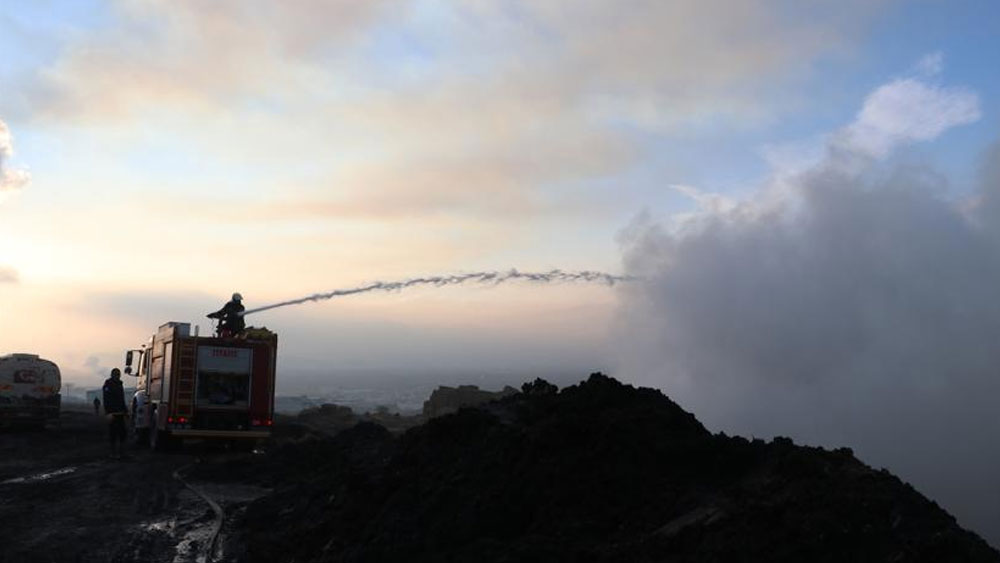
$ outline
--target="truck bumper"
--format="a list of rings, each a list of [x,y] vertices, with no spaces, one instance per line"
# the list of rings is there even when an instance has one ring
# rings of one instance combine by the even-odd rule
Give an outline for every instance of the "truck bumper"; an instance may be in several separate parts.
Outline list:
[[[17,423],[43,423],[49,420],[58,419],[59,415],[59,405],[53,407],[11,408],[0,408],[0,422]]]
[[[224,430],[205,430],[183,429],[170,429],[171,435],[181,438],[215,438],[238,439],[262,439],[269,438],[272,433],[268,430],[254,430],[248,431],[234,430],[230,431]]]

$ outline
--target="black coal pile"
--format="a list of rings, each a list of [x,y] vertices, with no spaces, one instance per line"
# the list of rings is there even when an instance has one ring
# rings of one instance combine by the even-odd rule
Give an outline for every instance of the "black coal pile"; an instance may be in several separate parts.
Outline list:
[[[949,514],[888,472],[873,470],[855,458],[849,449],[827,450],[798,446],[781,437],[770,442],[711,434],[695,418],[657,391],[630,387],[596,373],[585,382],[561,391],[539,379],[509,398],[437,418],[396,437],[373,423],[363,423],[332,438],[322,437],[286,445],[274,451],[266,462],[274,493],[251,504],[243,519],[244,536],[231,542],[246,547],[238,557],[253,562],[475,561],[480,562],[762,561],[813,562],[1000,562],[1000,554],[971,532],[961,529]]]

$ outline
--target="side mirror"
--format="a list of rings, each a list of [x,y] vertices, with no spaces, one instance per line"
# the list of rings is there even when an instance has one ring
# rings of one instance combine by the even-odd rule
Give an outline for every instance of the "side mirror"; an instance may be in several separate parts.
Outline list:
[[[130,350],[126,352],[126,356],[125,363],[127,367],[126,368],[126,373],[128,373],[132,370],[130,369],[133,361],[133,351]]]

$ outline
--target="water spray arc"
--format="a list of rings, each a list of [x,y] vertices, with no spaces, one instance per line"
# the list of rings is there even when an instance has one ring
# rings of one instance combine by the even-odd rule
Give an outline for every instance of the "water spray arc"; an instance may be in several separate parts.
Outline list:
[[[418,286],[428,286],[439,287],[474,283],[496,285],[519,280],[535,283],[598,283],[610,286],[623,282],[636,281],[633,276],[622,276],[596,271],[565,271],[557,269],[544,272],[522,272],[515,269],[505,271],[493,271],[415,278],[393,282],[377,281],[363,286],[335,290],[325,293],[319,293],[297,299],[277,303],[243,311],[244,316],[263,311],[293,305],[326,300],[334,298],[372,292],[391,292]]]

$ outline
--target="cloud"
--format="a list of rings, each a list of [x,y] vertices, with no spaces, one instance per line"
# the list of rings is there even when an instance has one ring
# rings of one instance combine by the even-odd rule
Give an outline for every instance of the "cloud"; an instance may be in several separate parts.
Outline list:
[[[155,108],[167,104],[199,105],[229,111],[248,100],[319,107],[390,97],[400,103],[410,100],[420,103],[439,83],[465,91],[464,102],[491,99],[526,102],[545,98],[593,116],[612,112],[615,118],[655,127],[713,114],[758,116],[781,106],[760,101],[759,92],[773,87],[789,70],[804,71],[816,57],[843,49],[883,2],[843,1],[836,10],[814,6],[803,10],[796,2],[752,0],[734,5],[724,0],[667,2],[640,0],[612,3],[590,0],[439,3],[404,0],[314,0],[292,4],[259,1],[202,3],[153,1],[118,4],[113,23],[94,35],[69,43],[60,61],[43,71],[46,111],[66,116],[124,116],[139,108]]]
[[[957,515],[960,521],[1000,545],[1000,504],[988,492],[998,490],[1000,470],[995,398],[1000,395],[1000,350],[995,343],[1000,330],[1000,239],[993,234],[1000,223],[995,194],[1000,193],[1000,167],[986,167],[977,208],[970,214],[964,202],[949,199],[942,176],[921,165],[891,166],[881,159],[909,143],[933,139],[952,127],[975,120],[980,114],[974,93],[908,79],[893,81],[870,94],[855,122],[830,137],[825,155],[807,169],[793,173],[775,172],[775,181],[755,195],[732,206],[704,206],[678,223],[658,223],[642,217],[623,233],[626,273],[645,277],[649,282],[622,289],[621,370],[634,380],[659,386],[717,430],[762,436],[783,435],[828,446],[851,445],[867,463],[888,467]]]
[[[787,100],[777,86],[788,78],[788,73],[805,73],[816,56],[841,50],[881,3],[848,2],[841,11],[791,2],[757,2],[695,1],[673,2],[641,1],[609,3],[596,0],[552,2],[518,2],[517,14],[533,23],[541,38],[555,55],[528,66],[542,67],[552,81],[574,89],[579,100],[597,116],[653,130],[672,130],[681,125],[722,118],[744,122],[767,118]],[[529,41],[525,60],[536,53],[535,45]]]
[[[476,155],[429,157],[417,161],[343,167],[329,183],[340,187],[329,195],[307,199],[288,197],[263,204],[249,204],[244,213],[234,214],[231,220],[296,220],[309,218],[395,220],[448,216],[459,218],[493,219],[532,218],[544,213],[551,216],[563,213],[578,213],[583,206],[582,202],[551,201],[539,185],[573,179],[580,175],[598,175],[616,169],[633,156],[625,145],[607,140],[581,141],[562,143],[557,152],[542,148],[531,153],[506,152],[496,148]]]
[[[106,323],[126,334],[130,334],[133,340],[119,345],[123,347],[139,345],[163,323],[172,321],[192,323],[192,331],[194,325],[200,325],[201,334],[210,333],[212,324],[204,315],[220,308],[228,298],[228,294],[219,296],[193,291],[158,291],[118,290],[96,291],[89,290],[79,295],[80,299],[68,307],[69,312],[94,324]]]
[[[117,4],[107,25],[67,42],[59,60],[39,71],[35,112],[61,126],[87,124],[87,132],[136,130],[136,146],[152,143],[145,132],[155,129],[178,141],[193,163],[228,158],[254,170],[287,163],[289,170],[311,169],[310,187],[293,194],[262,180],[255,191],[311,209],[317,200],[328,217],[403,217],[465,214],[503,216],[557,213],[569,182],[603,179],[634,164],[641,154],[639,129],[661,135],[680,135],[721,122],[751,126],[788,110],[788,86],[804,79],[817,59],[845,52],[882,2],[849,1],[832,8],[799,9],[797,2],[753,0],[736,5],[719,0],[597,2],[592,0],[439,2],[410,0],[275,2],[149,2]]]
[[[724,213],[734,209],[738,203],[732,198],[721,194],[706,192],[697,188],[686,185],[674,184],[667,187],[687,197],[696,203],[699,211],[708,211],[716,213]]]
[[[980,171],[980,191],[969,203],[965,209],[969,218],[982,230],[988,233],[995,239],[1000,241],[1000,141],[996,141],[983,157],[983,165]]]
[[[13,148],[12,137],[6,124],[0,119],[0,193],[12,191],[20,189],[26,186],[30,181],[30,175],[27,170],[11,168],[8,163],[13,154]]]
[[[20,279],[19,273],[15,269],[8,266],[4,266],[0,265],[0,284],[5,284],[18,283]]]
[[[396,2],[389,0],[354,2],[347,0],[312,0],[291,4],[256,1],[241,2],[226,0],[207,5],[197,2],[152,0],[138,3],[116,3],[112,22],[98,32],[69,43],[59,61],[41,72],[42,82],[36,87],[41,96],[41,113],[60,118],[122,118],[163,106],[231,110],[240,103],[249,100],[283,99],[289,91],[308,88],[310,78],[317,78],[309,63],[327,50],[340,48],[356,39],[374,22],[375,16]]]
[[[896,80],[880,87],[867,97],[863,107],[853,123],[842,131],[836,143],[841,148],[878,158],[882,158],[899,145],[933,139],[949,128],[973,122],[981,117],[978,97],[975,93],[964,88],[950,88],[935,86],[914,78]]]
[[[944,55],[940,52],[933,52],[921,58],[915,66],[915,71],[920,75],[926,77],[931,77],[939,75],[943,71],[944,65]]]

